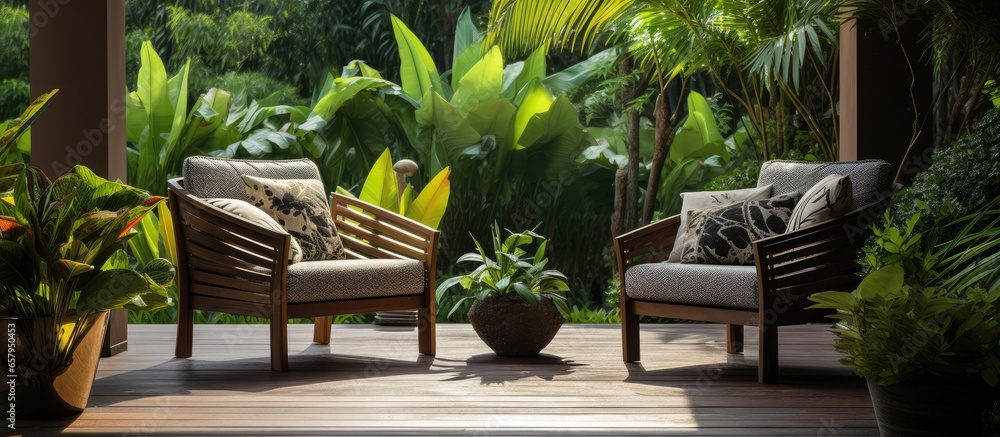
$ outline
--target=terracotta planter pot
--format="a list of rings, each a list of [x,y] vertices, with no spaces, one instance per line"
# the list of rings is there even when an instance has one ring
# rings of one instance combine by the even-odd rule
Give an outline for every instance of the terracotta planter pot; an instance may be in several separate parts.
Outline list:
[[[523,300],[520,296],[512,295],[478,300],[474,302],[469,311],[469,320],[478,335],[498,356],[535,356],[550,343],[565,320],[551,301],[543,298],[539,305],[533,305]]]
[[[65,371],[53,377],[44,373],[30,384],[19,379],[14,388],[17,417],[30,418],[56,417],[77,414],[83,411],[87,404],[96,373],[108,319],[109,311],[104,311],[89,315],[91,327],[78,341],[78,345],[73,354],[72,361]],[[19,347],[18,354],[19,367],[31,366],[33,362],[42,367],[43,354],[36,354],[32,359],[32,353]],[[22,337],[31,334],[22,328],[17,331],[17,341],[21,344],[30,344]],[[30,324],[41,325],[50,322],[43,319],[35,321],[21,321],[20,326],[26,326]]]
[[[868,385],[880,432],[883,437],[958,436],[979,436],[983,428],[983,414],[992,401],[992,396],[988,387],[981,381],[966,378],[961,380],[933,383],[905,382],[884,386],[868,381]]]

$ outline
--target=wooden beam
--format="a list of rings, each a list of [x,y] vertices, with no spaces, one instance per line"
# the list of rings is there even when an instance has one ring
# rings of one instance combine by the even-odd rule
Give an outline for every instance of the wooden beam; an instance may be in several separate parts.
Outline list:
[[[927,23],[915,16],[900,25],[898,35],[888,24],[870,20],[846,21],[842,24],[839,39],[841,53],[840,58],[840,160],[884,159],[898,169],[902,167],[900,182],[908,183],[916,173],[928,167],[933,146],[933,126],[931,114],[933,98],[933,71],[927,57],[925,44],[920,36]],[[903,159],[912,142],[912,149],[904,164]]]
[[[125,129],[125,19],[124,0],[29,0],[30,66],[30,87],[32,98],[56,88],[61,90],[41,117],[33,123],[31,162],[52,178],[65,173],[78,164],[85,165],[98,174],[113,180],[126,180]],[[127,312],[120,310],[113,313],[110,320],[103,355],[107,356],[127,349]]]

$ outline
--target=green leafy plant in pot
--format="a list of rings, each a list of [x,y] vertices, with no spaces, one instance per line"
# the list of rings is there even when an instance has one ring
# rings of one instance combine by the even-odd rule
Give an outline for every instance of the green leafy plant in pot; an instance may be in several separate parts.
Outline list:
[[[459,308],[462,301],[475,299],[469,311],[469,320],[478,335],[499,356],[534,356],[547,346],[570,313],[564,296],[568,289],[565,276],[560,271],[544,269],[549,260],[545,256],[547,242],[545,238],[531,231],[513,232],[503,239],[498,225],[494,224],[492,231],[493,248],[489,253],[478,241],[474,240],[477,250],[461,256],[457,261],[480,263],[471,273],[446,279],[437,289],[438,299],[452,286],[459,285],[470,294],[454,306],[453,312]],[[537,242],[537,247],[533,253],[527,250]]]
[[[174,267],[168,260],[157,259],[135,267],[124,250],[125,243],[136,234],[134,226],[164,199],[124,184],[103,179],[80,165],[53,181],[36,168],[18,164],[0,167],[0,191],[4,192],[0,207],[0,313],[8,333],[13,333],[16,359],[14,364],[17,417],[57,416],[78,413],[85,407],[94,378],[109,310],[121,308],[150,310],[166,306],[169,301],[165,287],[174,280]],[[3,135],[0,151],[6,151],[50,98],[50,93],[30,107],[21,123]]]
[[[997,384],[1000,377],[1000,201],[994,200],[953,221],[922,226],[920,212],[903,221],[886,220],[885,228],[875,228],[875,240],[880,258],[867,260],[876,269],[868,274],[854,292],[823,292],[812,296],[816,308],[837,310],[834,348],[847,355],[841,362],[852,367],[868,381],[882,436],[963,435],[980,435],[987,410],[997,398]]]

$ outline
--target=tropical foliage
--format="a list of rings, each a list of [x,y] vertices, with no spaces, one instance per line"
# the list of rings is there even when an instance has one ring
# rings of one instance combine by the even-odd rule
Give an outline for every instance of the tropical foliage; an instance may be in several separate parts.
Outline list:
[[[23,108],[29,103],[29,93],[28,76],[29,72],[28,31],[28,10],[6,4],[0,6],[0,35],[5,43],[0,46],[0,120],[10,119],[18,116]]]
[[[515,57],[527,54],[539,47],[549,47],[555,51],[587,53],[602,31],[621,17],[634,0],[555,0],[539,1],[495,0],[492,4],[486,40],[487,46],[499,45],[506,56]]]
[[[1000,286],[988,290],[976,287],[958,293],[945,287],[933,287],[905,284],[903,266],[892,265],[870,273],[854,292],[823,292],[810,297],[816,302],[815,308],[835,309],[839,312],[833,316],[838,322],[834,347],[847,355],[841,362],[855,368],[860,376],[882,385],[889,385],[902,381],[924,380],[940,378],[944,375],[980,374],[985,383],[995,387],[1000,377],[1000,353],[995,346],[1000,339]]]
[[[173,265],[165,259],[154,259],[133,268],[122,244],[136,235],[135,225],[163,199],[121,183],[106,181],[81,165],[53,181],[36,168],[17,163],[0,167],[0,251],[0,315],[17,317],[17,324],[28,344],[18,344],[19,349],[46,354],[42,365],[21,369],[25,382],[45,384],[68,367],[79,338],[92,327],[84,316],[99,311],[121,308],[152,310],[166,306],[169,301],[165,287],[173,281],[174,273]],[[40,96],[0,138],[0,154],[6,154],[58,90]]]
[[[17,345],[25,350],[47,354],[42,366],[22,367],[24,380],[29,384],[43,383],[62,372],[71,361],[77,342],[92,327],[86,314],[111,309],[155,310],[169,304],[166,288],[174,279],[174,266],[166,259],[158,259],[133,267],[121,245],[136,234],[133,226],[147,213],[164,199],[120,183],[106,181],[80,165],[52,182],[37,169],[18,165],[16,182],[3,188],[13,189],[13,204],[0,201],[0,279],[0,312],[7,316],[16,316],[19,329],[28,344]]]
[[[446,167],[436,174],[421,192],[415,195],[413,186],[404,180],[405,174],[394,169],[389,150],[387,148],[376,161],[366,178],[358,198],[364,201],[403,215],[432,228],[437,229],[447,209],[450,193],[450,169]],[[345,189],[338,187],[338,192],[354,195]],[[407,164],[417,165],[410,160]]]
[[[544,299],[550,299],[565,318],[569,315],[569,309],[566,303],[564,293],[569,289],[564,275],[558,271],[545,269],[548,259],[546,255],[546,239],[532,231],[512,232],[505,239],[501,235],[499,225],[495,224],[492,229],[492,249],[488,252],[479,242],[474,240],[478,251],[468,253],[459,258],[457,262],[474,262],[480,264],[471,273],[450,278],[442,282],[436,291],[439,301],[446,291],[457,284],[471,294],[461,300],[474,299],[483,300],[493,297],[512,295],[517,295],[529,303],[537,305]],[[537,243],[533,254],[527,250]],[[460,307],[460,301],[452,310],[452,313]]]

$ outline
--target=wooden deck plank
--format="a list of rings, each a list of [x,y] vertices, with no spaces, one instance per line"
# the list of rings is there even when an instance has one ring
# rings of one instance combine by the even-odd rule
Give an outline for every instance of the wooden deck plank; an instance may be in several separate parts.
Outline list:
[[[59,420],[17,422],[18,430],[26,435],[63,434],[131,435],[491,435],[683,435],[754,436],[878,435],[866,385],[838,361],[825,325],[781,328],[781,383],[766,386],[756,383],[756,332],[747,329],[745,356],[727,356],[723,326],[704,324],[642,325],[643,362],[630,364],[621,363],[620,327],[613,325],[566,325],[539,358],[519,359],[495,357],[467,324],[438,324],[438,354],[434,357],[418,355],[415,329],[335,325],[331,345],[311,344],[312,325],[292,325],[289,332],[290,372],[270,372],[266,325],[196,325],[193,358],[172,358],[175,325],[131,325],[129,351],[101,362],[87,411],[78,416]]]

